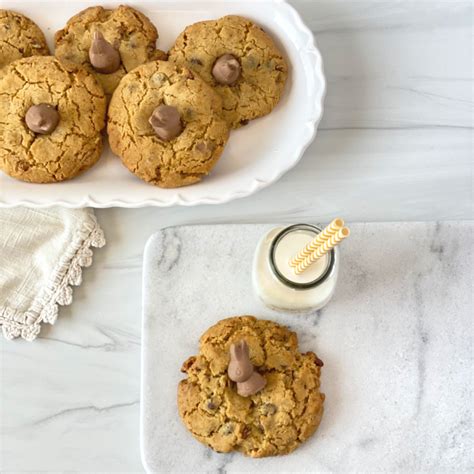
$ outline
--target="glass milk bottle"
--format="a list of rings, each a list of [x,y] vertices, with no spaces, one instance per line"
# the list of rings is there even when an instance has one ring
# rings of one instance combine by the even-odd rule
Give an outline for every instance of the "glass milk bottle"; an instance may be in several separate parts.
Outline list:
[[[289,262],[296,254],[320,233],[322,229],[318,227],[306,224],[298,224],[287,227],[278,227],[271,230],[261,238],[254,255],[252,278],[255,292],[267,306],[280,309],[299,311],[306,310],[317,310],[326,305],[334,294],[338,275],[339,263],[339,251],[337,246],[317,260],[304,272],[296,274]]]

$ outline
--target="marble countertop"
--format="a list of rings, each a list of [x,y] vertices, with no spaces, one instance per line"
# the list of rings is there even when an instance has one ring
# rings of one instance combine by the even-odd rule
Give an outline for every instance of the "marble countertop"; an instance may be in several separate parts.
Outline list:
[[[455,466],[458,472],[471,470],[474,463],[472,456],[472,355],[473,339],[472,316],[473,239],[474,223],[444,223],[385,224],[394,228],[393,238],[385,231],[387,262],[370,258],[370,265],[352,268],[352,280],[341,278],[336,297],[316,326],[317,348],[328,355],[333,377],[324,379],[324,388],[331,400],[325,432],[352,431],[354,439],[330,443],[334,450],[324,454],[325,465],[317,464],[318,470],[346,471],[374,464],[379,447],[389,451],[385,471],[444,471]],[[84,284],[75,290],[73,305],[62,308],[55,327],[45,327],[34,343],[1,341],[0,431],[1,471],[18,471],[142,472],[139,437],[140,387],[142,237],[151,235],[154,224],[151,214],[145,211],[138,219],[121,220],[118,210],[99,215],[110,240],[108,246],[96,251],[94,266],[84,271]],[[351,225],[357,229],[343,249],[349,261],[357,262],[358,254],[349,250],[360,245],[358,233],[374,239],[378,234],[369,232],[371,224]],[[339,406],[353,390],[355,398],[353,408],[366,414],[357,421],[368,429],[356,429],[350,407]],[[387,372],[393,372],[393,377],[383,376],[397,393],[397,399],[391,399],[386,387],[374,382],[373,377],[382,372],[385,360]],[[363,356],[359,365],[350,363],[336,349],[341,345]],[[376,416],[367,421],[367,403],[377,407]],[[356,296],[368,311],[363,314],[351,303]],[[131,245],[125,237],[131,228],[138,241]],[[331,330],[333,322],[344,331],[339,335]],[[413,445],[413,450],[403,441],[403,458],[401,445],[405,435]],[[351,387],[350,380],[362,382],[365,387]],[[351,426],[344,426],[342,419],[351,421]],[[376,388],[368,392],[365,384]],[[348,317],[347,325],[340,319]],[[427,427],[438,431],[435,435]]]
[[[326,222],[338,214],[350,222],[389,221],[437,221],[442,238],[434,242],[422,266],[413,270],[411,310],[419,313],[418,323],[407,329],[426,357],[417,370],[429,377],[436,372],[433,348],[441,343],[444,357],[460,362],[444,373],[444,384],[455,387],[472,352],[472,300],[466,300],[472,278],[472,261],[465,267],[453,265],[453,255],[461,262],[469,247],[465,239],[444,220],[472,220],[473,93],[472,60],[472,3],[468,1],[302,1],[292,1],[316,35],[324,59],[328,85],[325,112],[316,140],[299,165],[274,185],[252,197],[216,207],[123,210],[113,209],[96,212],[108,238],[108,246],[96,252],[94,266],[84,272],[84,284],[74,292],[74,305],[62,309],[56,326],[45,329],[35,343],[0,341],[0,471],[21,471],[142,472],[139,444],[141,270],[143,250],[147,238],[162,227],[179,224],[237,222]],[[472,394],[453,387],[452,399],[424,408],[423,417],[435,416],[454,402],[467,412],[446,435],[440,459],[454,468],[472,470],[473,459],[458,459],[458,447],[472,429],[469,410]],[[429,281],[450,292],[439,308],[432,308],[418,291]],[[425,459],[414,456],[402,466],[416,466]],[[452,333],[438,337],[447,320],[452,326]],[[326,156],[326,165],[322,168],[313,157]],[[350,469],[337,464],[337,456],[328,469]],[[423,466],[435,471],[432,457]],[[351,450],[351,445],[341,447],[340,456]],[[446,271],[429,272],[430,265]],[[370,276],[360,274],[361,284]]]

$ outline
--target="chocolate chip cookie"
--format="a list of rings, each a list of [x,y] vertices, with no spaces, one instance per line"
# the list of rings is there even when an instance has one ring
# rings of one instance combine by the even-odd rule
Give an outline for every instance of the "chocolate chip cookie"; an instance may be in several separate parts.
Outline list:
[[[143,180],[161,187],[177,187],[196,183],[209,173],[221,155],[229,135],[228,125],[221,115],[221,100],[217,93],[200,78],[187,69],[166,61],[156,61],[138,67],[122,79],[111,100],[108,115],[108,126],[109,140],[112,151],[120,157],[127,168]]]
[[[187,27],[180,35],[169,53],[169,60],[181,65],[186,66],[199,75],[219,93],[223,100],[224,117],[233,128],[238,128],[253,119],[269,114],[279,101],[283,92],[288,73],[288,66],[282,54],[270,36],[250,20],[237,16],[227,16],[216,20],[200,22]]]
[[[178,411],[185,425],[195,438],[218,452],[239,451],[248,456],[261,457],[290,453],[311,436],[319,426],[323,412],[324,394],[320,393],[320,374],[323,363],[313,352],[299,353],[296,333],[271,321],[259,320],[252,316],[242,316],[222,320],[204,333],[200,339],[200,353],[185,361],[181,370],[188,376],[178,385]],[[243,340],[247,346],[251,362],[256,370],[266,381],[256,393],[246,396],[239,395],[236,385],[229,377],[235,372],[235,367],[228,367],[233,355],[239,358],[239,350]]]
[[[60,60],[72,62],[83,66],[96,75],[107,96],[111,95],[124,75],[136,67],[149,61],[166,58],[166,54],[156,48],[158,33],[156,28],[145,15],[133,8],[126,6],[120,6],[113,10],[97,6],[85,9],[70,19],[65,28],[57,32],[55,36],[56,49],[55,54]],[[119,59],[117,63],[110,57],[115,52]],[[109,66],[103,69],[103,61]]]
[[[53,56],[33,56],[12,62],[2,70],[0,77],[0,169],[14,178],[33,183],[49,183],[61,181],[71,178],[92,166],[99,159],[102,147],[102,138],[101,131],[105,124],[106,99],[102,89],[94,76],[78,65],[61,63]]]
[[[0,9],[0,69],[12,62],[21,58],[39,55],[49,55],[49,51],[45,37],[41,30],[33,21],[21,14],[12,11]]]

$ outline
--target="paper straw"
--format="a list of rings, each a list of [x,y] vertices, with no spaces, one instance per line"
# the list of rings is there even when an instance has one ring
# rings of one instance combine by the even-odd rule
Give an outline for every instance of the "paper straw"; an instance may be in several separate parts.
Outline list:
[[[329,239],[339,231],[344,225],[344,221],[340,218],[336,218],[324,229],[294,257],[289,262],[290,266],[295,268],[302,263],[308,257],[318,249],[323,243]]]
[[[324,242],[311,254],[302,261],[295,269],[295,273],[299,274],[303,272],[312,264],[321,257],[326,254],[343,240],[350,235],[350,230],[346,227],[342,227],[336,234],[332,235],[329,239]]]

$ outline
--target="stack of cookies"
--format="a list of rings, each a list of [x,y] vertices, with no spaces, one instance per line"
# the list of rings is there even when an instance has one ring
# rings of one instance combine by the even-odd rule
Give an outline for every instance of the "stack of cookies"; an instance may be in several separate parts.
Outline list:
[[[229,16],[188,26],[180,35],[168,55],[157,48],[158,30],[144,14],[130,7],[121,6],[113,10],[93,6],[77,14],[55,36],[55,56],[51,56],[43,33],[31,20],[15,12],[0,9],[0,169],[15,178],[32,183],[50,183],[70,179],[94,165],[101,156],[103,130],[106,124],[111,148],[129,170],[143,180],[161,187],[177,187],[196,183],[209,173],[219,159],[229,138],[229,132],[271,112],[281,97],[287,77],[287,64],[274,42],[262,29],[249,20],[238,16]]]

